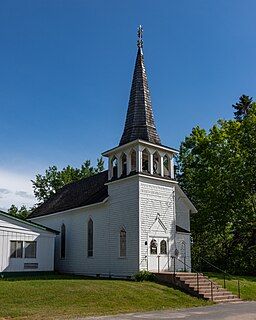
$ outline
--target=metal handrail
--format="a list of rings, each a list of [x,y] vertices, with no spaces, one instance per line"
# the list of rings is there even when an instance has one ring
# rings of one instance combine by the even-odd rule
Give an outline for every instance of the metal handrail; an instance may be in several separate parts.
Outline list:
[[[188,265],[183,261],[174,256],[171,256],[172,259],[174,259],[174,277],[176,277],[175,259],[176,260],[180,262],[185,266],[186,266],[194,272],[196,273],[197,277],[197,291],[199,296],[199,275],[203,275],[201,274],[203,273],[199,272],[190,266]],[[217,285],[212,281],[209,279],[208,279],[210,283],[211,293],[211,299],[213,302],[213,287],[217,288],[218,289],[219,289]]]
[[[201,262],[202,260],[212,267],[221,272],[223,275],[224,288],[226,288],[226,275],[232,278],[233,276],[227,272],[219,268],[208,261],[202,257],[199,257],[200,263],[200,271],[201,269]],[[238,277],[237,282],[238,280],[237,288],[238,294],[239,300],[240,298],[240,280]]]

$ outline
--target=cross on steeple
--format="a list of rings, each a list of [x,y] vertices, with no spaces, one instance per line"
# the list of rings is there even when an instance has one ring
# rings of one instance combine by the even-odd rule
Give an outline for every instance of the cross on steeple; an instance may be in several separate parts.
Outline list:
[[[143,46],[143,39],[142,41],[143,34],[143,30],[141,24],[138,29],[138,36],[139,40],[138,38],[137,43],[138,48],[141,48],[142,50]]]

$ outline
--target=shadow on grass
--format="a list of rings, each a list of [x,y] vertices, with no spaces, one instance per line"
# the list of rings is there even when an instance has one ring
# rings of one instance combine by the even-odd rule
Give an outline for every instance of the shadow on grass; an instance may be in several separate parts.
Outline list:
[[[64,273],[55,273],[53,274],[33,274],[35,275],[27,274],[28,275],[20,274],[5,274],[0,275],[0,281],[24,281],[29,280],[27,281],[40,280],[92,280],[96,281],[103,280],[111,280],[134,281],[131,277],[123,278],[117,278],[110,276],[102,276],[98,275],[94,276],[70,274]]]

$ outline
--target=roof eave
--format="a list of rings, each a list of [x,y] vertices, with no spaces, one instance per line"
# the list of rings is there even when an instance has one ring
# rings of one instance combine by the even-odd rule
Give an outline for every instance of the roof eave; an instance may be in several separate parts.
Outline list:
[[[136,139],[126,144],[119,146],[113,148],[106,151],[102,153],[102,156],[108,157],[110,155],[117,152],[121,152],[121,151],[130,147],[132,148],[134,146],[138,144],[143,144],[147,146],[152,147],[174,154],[178,154],[180,152],[176,149],[172,148],[162,145],[155,144],[141,139]]]
[[[46,227],[36,223],[32,222],[31,221],[22,219],[14,216],[2,211],[0,211],[0,215],[1,215],[8,218],[19,222],[22,223],[26,224],[41,230],[57,234],[59,234],[59,231]]]

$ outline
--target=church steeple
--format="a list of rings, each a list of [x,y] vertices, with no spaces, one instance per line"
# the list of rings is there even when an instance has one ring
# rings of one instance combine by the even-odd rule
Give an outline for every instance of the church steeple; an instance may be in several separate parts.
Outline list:
[[[135,66],[130,96],[126,118],[125,126],[122,137],[120,141],[119,146],[123,145],[132,141],[139,139],[155,144],[162,145],[155,126],[148,84],[144,62],[144,58],[142,49],[143,47],[142,33],[143,31],[141,25],[138,30],[138,39],[137,43],[138,49]]]
[[[118,147],[108,150],[102,154],[108,158],[108,169],[109,181],[114,181],[117,179],[136,175],[157,178],[174,179],[174,159],[173,155],[179,152],[176,150],[162,145],[155,126],[146,73],[145,69],[143,51],[142,29],[140,25],[138,32],[138,42],[137,40],[138,49],[133,78],[129,102],[124,131]]]

